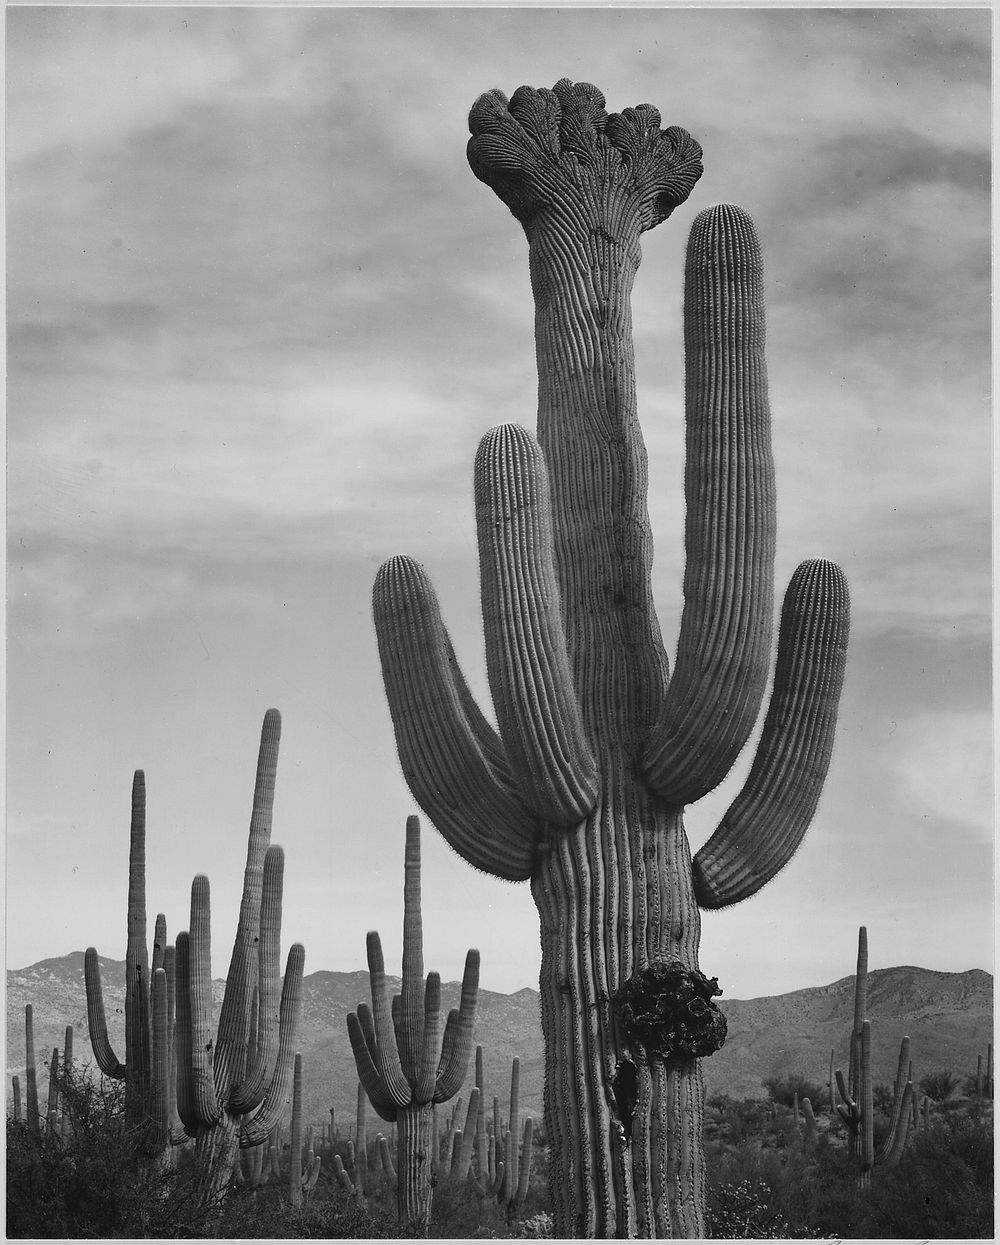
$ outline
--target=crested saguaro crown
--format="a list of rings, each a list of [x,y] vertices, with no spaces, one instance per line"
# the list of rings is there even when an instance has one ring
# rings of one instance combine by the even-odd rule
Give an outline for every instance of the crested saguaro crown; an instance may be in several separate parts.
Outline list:
[[[682,812],[724,779],[754,730],[767,686],[772,642],[775,488],[770,439],[760,247],[752,220],[728,204],[705,210],[694,221],[687,250],[684,298],[686,442],[684,608],[672,675],[653,606],[646,454],[637,417],[630,300],[642,236],[686,200],[702,171],[700,146],[683,128],[661,128],[659,111],[647,104],[609,115],[597,87],[562,80],[551,89],[487,92],[471,108],[468,156],[472,170],[513,211],[528,240],[539,383],[536,436],[514,424],[492,429],[479,444],[474,480],[487,663],[496,729],[474,702],[459,667],[428,576],[412,557],[393,557],[379,570],[373,608],[385,683],[403,772],[417,801],[450,844],[470,863],[501,878],[530,881],[540,916],[542,1020],[546,1043],[545,1096],[557,1236],[698,1236],[704,1234],[703,1083],[698,1060],[724,1039],[715,981],[699,971],[700,908],[722,907],[753,895],[788,862],[810,824],[829,765],[847,642],[849,597],[840,568],[819,559],[798,566],[782,606],[772,696],[746,784],[705,846],[691,860]]]

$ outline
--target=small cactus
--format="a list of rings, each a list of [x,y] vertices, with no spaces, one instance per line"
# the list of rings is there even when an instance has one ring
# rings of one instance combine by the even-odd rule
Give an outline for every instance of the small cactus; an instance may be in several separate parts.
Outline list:
[[[893,1165],[899,1162],[911,1124],[913,1096],[912,1065],[910,1061],[910,1038],[902,1038],[897,1074],[894,1084],[889,1134],[876,1152],[874,1145],[873,1119],[874,1113],[871,1062],[871,1023],[866,1017],[868,959],[867,929],[863,926],[859,928],[858,953],[855,981],[854,1019],[852,1025],[848,1079],[837,1069],[836,1080],[841,1101],[836,1109],[848,1130],[848,1150],[857,1164],[859,1188],[867,1188],[876,1164]]]
[[[479,952],[471,949],[467,955],[459,1008],[450,1012],[442,1035],[440,1011],[440,975],[430,971],[424,981],[421,896],[420,819],[411,816],[406,822],[402,979],[401,994],[389,1002],[380,937],[374,930],[368,933],[367,946],[372,1005],[361,1004],[347,1018],[348,1031],[361,1083],[378,1115],[397,1126],[397,1205],[400,1222],[421,1232],[430,1216],[434,1154],[433,1106],[452,1098],[462,1086],[469,1060],[478,987]]]

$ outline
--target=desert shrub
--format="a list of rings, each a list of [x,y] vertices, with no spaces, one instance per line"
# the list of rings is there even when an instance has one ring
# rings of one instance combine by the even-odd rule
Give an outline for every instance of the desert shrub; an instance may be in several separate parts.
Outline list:
[[[891,1086],[883,1083],[873,1085],[873,1105],[876,1112],[887,1117],[891,1115],[893,1103],[893,1091]]]
[[[736,1100],[724,1095],[715,1095],[709,1100],[705,1126],[705,1137],[709,1147],[716,1146],[737,1145],[748,1139],[762,1139],[774,1127],[775,1111],[774,1104],[766,1100],[749,1098]]]
[[[912,1135],[897,1167],[876,1167],[867,1190],[857,1188],[857,1168],[839,1139],[821,1134],[817,1147],[807,1151],[798,1146],[774,1147],[752,1139],[733,1147],[709,1147],[709,1214],[714,1235],[785,1235],[799,1237],[965,1239],[988,1238],[993,1235],[993,1127],[990,1112],[955,1104],[957,1110],[939,1113],[930,1127]]]
[[[828,1091],[822,1086],[809,1080],[801,1074],[796,1073],[783,1076],[774,1076],[766,1079],[762,1082],[771,1100],[780,1105],[792,1107],[797,1096],[800,1104],[804,1097],[808,1097],[815,1111],[820,1110],[828,1096]]]
[[[340,1188],[335,1181],[324,1181],[322,1175],[316,1187],[307,1197],[301,1208],[293,1209],[289,1202],[287,1188],[283,1183],[273,1181],[256,1190],[234,1189],[228,1195],[215,1234],[223,1239],[376,1239],[397,1238],[401,1236],[394,1211],[390,1215]]]
[[[955,1112],[939,1117],[928,1129],[919,1131],[908,1144],[899,1165],[892,1169],[877,1169],[864,1202],[864,1232],[874,1238],[886,1236],[961,1239],[991,1238],[994,1233],[994,1150],[992,1118],[987,1113]]]
[[[91,1079],[84,1069],[59,1078],[64,1112],[67,1118],[66,1134],[30,1131],[23,1123],[7,1120],[7,1236],[13,1238],[169,1238],[204,1235],[211,1230],[215,1208],[199,1206],[188,1168],[164,1170],[148,1129],[125,1126],[123,1084]]]
[[[709,1193],[708,1218],[711,1236],[715,1238],[738,1239],[765,1239],[812,1238],[817,1234],[805,1225],[790,1223],[776,1202],[772,1189],[764,1180],[743,1179],[738,1183],[726,1183],[715,1186]]]
[[[553,1220],[550,1212],[544,1211],[522,1220],[518,1225],[518,1229],[516,1234],[519,1239],[550,1239],[553,1235]]]
[[[922,1077],[919,1083],[920,1090],[936,1102],[942,1102],[949,1098],[959,1085],[959,1078],[948,1070],[935,1070]]]

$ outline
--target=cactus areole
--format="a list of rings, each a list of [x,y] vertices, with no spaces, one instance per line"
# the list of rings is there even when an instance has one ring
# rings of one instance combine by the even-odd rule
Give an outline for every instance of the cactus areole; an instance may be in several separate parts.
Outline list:
[[[701,149],[683,128],[661,129],[658,110],[646,104],[609,116],[598,88],[562,80],[552,89],[483,94],[470,111],[469,163],[520,221],[528,240],[539,378],[537,438],[517,425],[494,428],[481,442],[474,469],[487,665],[497,727],[478,708],[459,669],[427,575],[410,556],[385,562],[374,588],[374,613],[386,689],[403,771],[416,799],[448,842],[473,866],[509,880],[529,879],[540,917],[542,1021],[546,1047],[545,1104],[556,1236],[704,1236],[703,1082],[698,1059],[722,1037],[707,996],[681,997],[698,979],[699,908],[719,908],[752,895],[789,861],[812,817],[829,762],[847,641],[848,596],[840,569],[825,560],[800,565],[784,599],[771,700],[750,775],[716,831],[691,861],[682,809],[721,783],[753,730],[767,685],[772,636],[775,503],[766,377],[760,252],[753,223],[742,209],[722,205],[699,214],[690,233],[685,278],[686,513],[684,607],[672,675],[653,607],[646,456],[636,411],[630,296],[640,257],[640,236],[684,202],[701,173]],[[649,1021],[657,996],[665,1009],[661,1024]],[[686,1028],[689,1050],[671,1046]]]

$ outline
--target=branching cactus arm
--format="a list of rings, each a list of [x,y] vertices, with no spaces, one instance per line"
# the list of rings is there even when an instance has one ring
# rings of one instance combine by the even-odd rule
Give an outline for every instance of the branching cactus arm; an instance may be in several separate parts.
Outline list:
[[[460,855],[477,868],[510,880],[524,880],[531,875],[539,826],[518,797],[502,746],[472,702],[442,621],[436,596],[422,567],[409,557],[391,558],[378,572],[373,593],[373,610],[385,686],[394,725],[397,748],[405,775],[420,805],[431,812],[435,825]]]
[[[251,1005],[258,967],[264,863],[271,838],[276,775],[281,728],[280,712],[273,708],[266,711],[262,725],[256,770],[241,903],[225,993],[220,1011],[215,1058],[215,1078],[220,1099],[226,1105],[234,1094],[244,1110],[247,1098],[255,1095],[246,1093],[242,1085],[247,1072],[247,1053]]]
[[[125,1061],[120,1062],[111,1047],[108,1037],[98,957],[96,948],[88,948],[85,959],[88,1025],[97,1062],[103,1074],[126,1081],[126,1114],[133,1125],[150,1115],[151,1035],[145,882],[146,801],[145,776],[143,770],[135,770],[132,783],[127,906]]]
[[[558,582],[555,568],[548,480],[544,461],[536,440],[521,428],[503,425],[483,438],[475,462],[475,489],[484,618],[491,621],[486,630],[487,667],[501,734],[520,796],[539,819],[558,825],[575,825],[593,810],[598,790],[598,773],[583,725],[566,647]]]
[[[258,987],[252,996],[256,1001],[256,1022],[252,1045],[248,1042],[248,1060],[244,1081],[232,1091],[229,1110],[240,1115],[253,1111],[259,1106],[275,1071],[280,1021],[280,948],[284,863],[284,851],[279,845],[271,845],[265,853],[262,875],[257,971],[256,976]]]
[[[775,492],[764,345],[765,337],[760,248],[752,221],[744,211],[728,205],[699,214],[692,228],[687,251],[684,310],[687,439],[685,478],[686,526],[684,600],[676,664],[657,723],[651,732],[646,757],[648,781],[666,801],[678,804],[694,803],[724,779],[754,727],[766,685],[770,658],[775,527]]]
[[[120,1080],[125,1078],[125,1065],[119,1061],[111,1045],[108,1034],[98,953],[95,947],[88,947],[85,953],[85,980],[89,1034],[96,1062],[104,1075]]]
[[[267,1138],[283,1116],[293,1076],[294,1053],[299,1037],[305,954],[302,943],[293,943],[289,949],[282,986],[279,1016],[277,1054],[270,1079],[260,1107],[244,1126],[245,1143],[241,1135],[240,1146],[258,1144]]]
[[[850,607],[847,583],[840,569],[833,563],[819,560],[802,563],[794,574],[783,602],[774,684],[762,735],[747,781],[713,835],[694,857],[695,893],[701,908],[718,908],[741,901],[755,893],[790,861],[813,818],[832,756],[836,721],[846,662]]]

